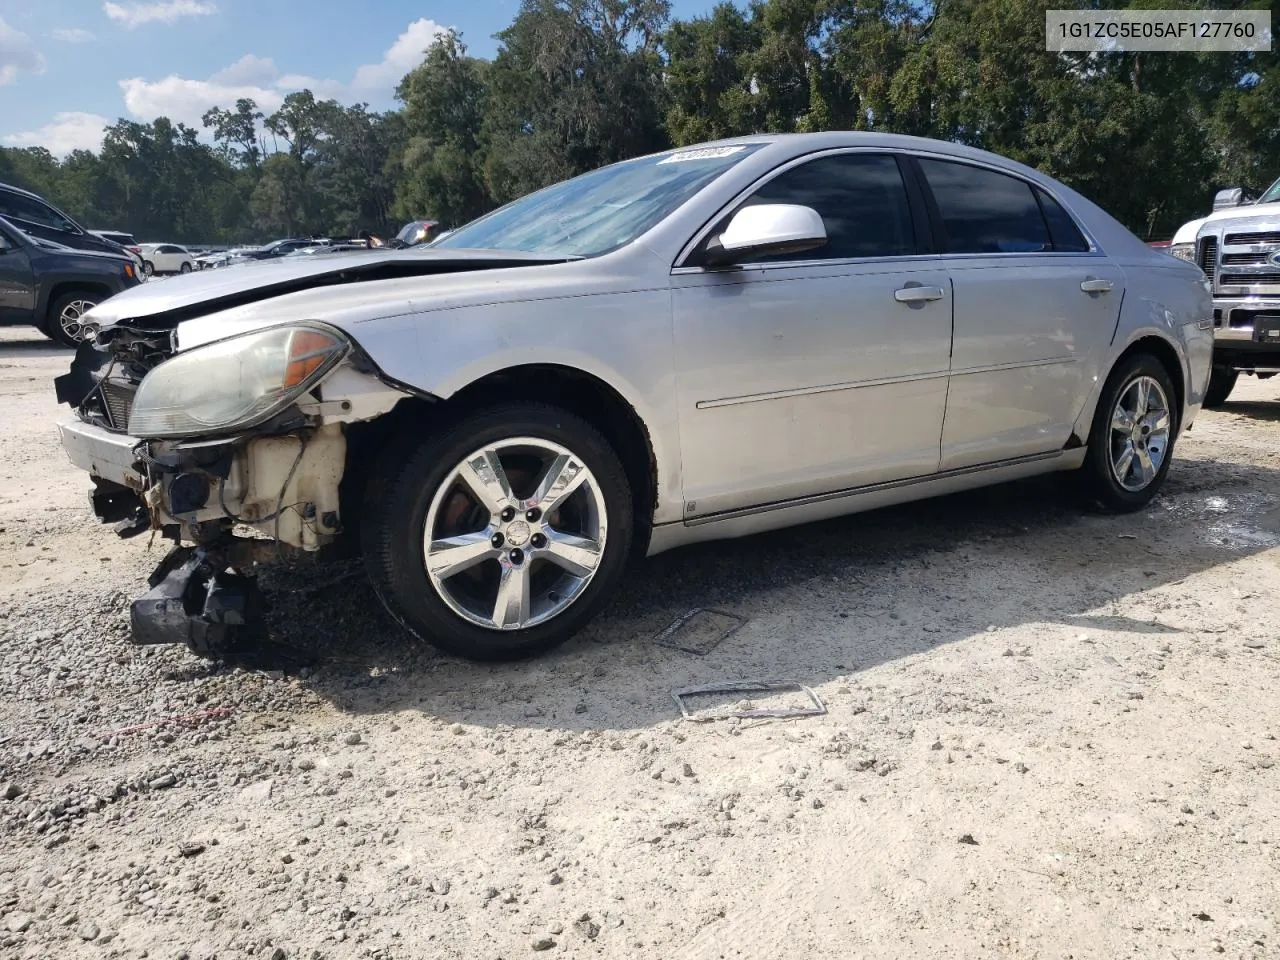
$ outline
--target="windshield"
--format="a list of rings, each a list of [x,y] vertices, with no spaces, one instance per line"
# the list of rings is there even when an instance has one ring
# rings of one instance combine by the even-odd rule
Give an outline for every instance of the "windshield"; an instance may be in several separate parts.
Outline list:
[[[535,192],[465,226],[434,244],[439,247],[511,250],[560,256],[595,256],[620,247],[644,233],[721,174],[759,148],[762,144],[738,144],[727,146],[682,150],[618,163]]]
[[[1277,179],[1262,195],[1257,202],[1260,203],[1267,203],[1280,201],[1280,179]]]

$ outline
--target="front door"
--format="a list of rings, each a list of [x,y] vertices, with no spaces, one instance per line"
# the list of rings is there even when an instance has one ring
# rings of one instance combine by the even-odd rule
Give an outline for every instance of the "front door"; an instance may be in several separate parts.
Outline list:
[[[745,203],[793,203],[813,207],[823,218],[829,242],[820,249],[727,270],[678,268],[672,281],[682,466],[686,519],[936,472],[950,363],[952,298],[947,271],[921,255],[918,225],[897,159],[890,154],[845,150],[790,166],[756,189]]]

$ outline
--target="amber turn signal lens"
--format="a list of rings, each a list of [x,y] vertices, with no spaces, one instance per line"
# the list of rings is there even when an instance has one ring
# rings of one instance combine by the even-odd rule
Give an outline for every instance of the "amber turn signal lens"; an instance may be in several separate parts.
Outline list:
[[[126,263],[124,266],[124,272],[127,277],[131,279],[135,278],[135,271],[132,263]]]
[[[341,344],[333,336],[317,330],[300,329],[293,332],[289,343],[289,360],[286,370],[283,386],[287,388],[299,386],[322,366],[335,350],[341,349]]]

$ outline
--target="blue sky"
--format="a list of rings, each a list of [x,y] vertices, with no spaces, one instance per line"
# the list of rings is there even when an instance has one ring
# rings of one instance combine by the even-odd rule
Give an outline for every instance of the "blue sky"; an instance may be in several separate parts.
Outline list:
[[[97,149],[102,125],[124,117],[146,122],[162,114],[200,128],[199,116],[211,105],[229,105],[239,96],[251,96],[270,109],[289,91],[304,86],[346,102],[364,101],[382,109],[392,105],[395,83],[416,64],[438,28],[459,28],[472,53],[490,57],[497,47],[492,35],[509,24],[519,8],[518,0],[183,0],[0,0],[0,146],[42,145],[60,155],[76,148]],[[687,17],[711,9],[712,0],[675,0],[674,14]]]

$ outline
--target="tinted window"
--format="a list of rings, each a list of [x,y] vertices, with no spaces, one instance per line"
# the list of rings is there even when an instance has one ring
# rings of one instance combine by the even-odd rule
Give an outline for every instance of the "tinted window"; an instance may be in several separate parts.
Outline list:
[[[1036,194],[1040,201],[1052,241],[1053,249],[1058,252],[1088,252],[1089,244],[1070,216],[1052,196],[1037,188]]]
[[[920,163],[938,206],[946,236],[946,250],[955,253],[1013,253],[1040,252],[1052,249],[1049,233],[1032,189],[1026,182],[994,171],[959,163],[922,159]]]
[[[27,221],[34,224],[66,232],[74,232],[74,226],[71,222],[47,205],[35,199],[6,191],[0,191],[0,215],[6,216]]]
[[[842,154],[817,159],[788,170],[761,187],[744,205],[771,203],[795,204],[811,207],[821,215],[828,235],[827,244],[814,250],[788,255],[763,255],[766,260],[804,260],[909,255],[916,252],[915,236],[905,187],[896,161],[892,156],[879,154]]]

